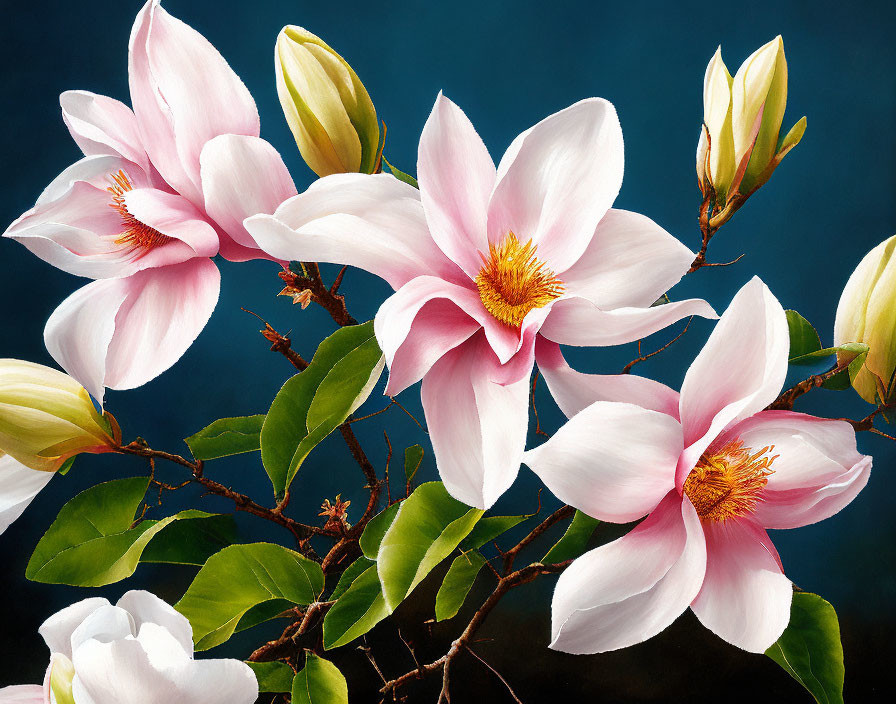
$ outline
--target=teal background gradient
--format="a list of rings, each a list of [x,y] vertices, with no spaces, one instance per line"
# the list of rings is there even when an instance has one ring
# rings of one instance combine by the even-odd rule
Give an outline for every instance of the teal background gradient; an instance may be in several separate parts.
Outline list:
[[[699,244],[694,154],[702,113],[701,91],[704,68],[720,42],[731,72],[759,45],[783,33],[791,76],[785,129],[805,113],[809,129],[772,179],[723,229],[709,250],[713,262],[747,254],[735,267],[702,270],[671,291],[674,298],[702,295],[722,311],[738,288],[754,273],[762,277],[787,308],[796,308],[817,325],[825,344],[830,343],[836,304],[847,277],[865,252],[896,230],[896,42],[896,6],[885,2],[851,3],[787,0],[750,2],[470,2],[301,2],[282,0],[166,0],[164,7],[208,36],[247,84],[260,108],[263,135],[281,151],[301,191],[314,176],[301,161],[276,100],[272,59],[274,38],[283,24],[299,24],[318,34],[345,56],[363,80],[388,127],[387,158],[413,173],[418,136],[439,89],[464,108],[497,160],[514,136],[540,119],[586,96],[602,96],[616,104],[625,137],[625,180],[616,205],[647,214],[695,250]],[[503,674],[526,704],[580,698],[601,702],[807,701],[805,693],[770,660],[734,649],[701,627],[690,613],[649,643],[604,656],[576,657],[547,651],[551,577],[513,593],[484,627],[477,651]],[[45,184],[80,155],[60,119],[57,96],[63,89],[87,89],[127,101],[126,44],[139,1],[1,1],[0,92],[3,107],[0,134],[0,230],[31,206]],[[321,310],[301,311],[276,295],[279,281],[272,263],[221,264],[223,284],[220,302],[208,328],[174,368],[139,390],[108,393],[108,404],[129,437],[143,436],[155,447],[185,452],[180,439],[219,417],[263,412],[291,369],[258,335],[259,322],[239,309],[252,309],[283,331],[290,330],[297,349],[307,357],[334,326]],[[792,581],[829,599],[839,611],[846,653],[847,701],[876,701],[890,688],[896,611],[896,444],[865,433],[858,442],[876,460],[868,487],[845,511],[820,525],[772,534]],[[23,570],[34,544],[67,499],[101,479],[146,473],[146,465],[134,458],[84,457],[48,488],[0,539],[0,685],[41,681],[48,655],[36,627],[56,610],[93,592],[26,582]],[[44,321],[62,299],[84,282],[46,265],[11,240],[0,242],[0,355],[53,364],[41,341]],[[317,448],[300,471],[290,511],[305,518],[336,492],[353,499],[351,519],[364,497],[360,474],[337,435]],[[437,657],[459,631],[459,621],[436,625],[431,642],[418,624],[431,617],[432,580],[395,615],[404,636],[419,644],[420,659]],[[635,370],[677,386],[712,326],[697,320],[680,343]],[[376,465],[385,463],[384,426],[397,450],[424,439],[405,415],[391,411],[356,428]],[[472,658],[463,658],[454,674],[456,701],[512,701],[497,678]],[[134,579],[100,591],[114,598],[132,586],[148,587],[173,603],[188,585],[192,570],[141,565]],[[270,485],[254,455],[209,465],[213,477],[268,502]],[[369,320],[390,289],[376,278],[352,269],[343,284],[353,315]],[[850,392],[816,391],[796,408],[831,416],[863,417],[869,408]],[[378,701],[375,675],[359,651],[334,655],[351,679],[353,702]],[[636,355],[635,344],[616,349],[569,351],[569,360],[581,370],[614,372]],[[388,622],[371,634],[387,675],[399,675],[414,665]],[[538,480],[524,467],[518,482],[495,509],[506,514],[535,510]],[[208,510],[228,510],[227,504],[189,489],[167,497],[155,517],[191,501]],[[219,652],[244,658],[254,645],[279,633],[275,623],[236,638]],[[239,517],[242,541],[281,540],[288,536],[251,517]],[[542,388],[537,395],[543,426],[553,431],[563,419]],[[433,680],[410,690],[411,701],[434,701],[438,687]],[[679,325],[646,341],[652,351],[677,333]],[[419,412],[416,386],[400,399]],[[427,479],[437,476],[429,454],[422,469]],[[176,467],[159,468],[170,481],[180,477]],[[375,411],[384,404],[376,394],[365,407]],[[605,525],[596,539],[609,540],[614,529]],[[489,585],[485,579],[474,590],[481,599]],[[544,491],[544,511],[557,503]]]

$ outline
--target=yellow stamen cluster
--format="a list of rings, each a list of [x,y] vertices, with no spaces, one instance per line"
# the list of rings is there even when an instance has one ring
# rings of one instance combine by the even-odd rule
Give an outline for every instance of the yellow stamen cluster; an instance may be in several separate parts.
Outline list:
[[[774,449],[773,445],[764,447],[755,453],[740,440],[733,440],[717,448],[710,447],[702,456],[685,481],[683,490],[694,506],[701,519],[705,521],[723,521],[730,518],[740,517],[753,512],[768,481],[767,477],[774,472],[770,467],[778,455],[768,456]]]
[[[127,209],[125,201],[126,193],[132,191],[133,187],[127,175],[122,169],[110,176],[111,185],[107,189],[112,195],[112,202],[108,205],[119,213],[122,219],[122,231],[114,241],[116,244],[128,246],[146,252],[169,241],[169,237],[136,219]]]
[[[536,255],[537,246],[530,240],[522,245],[514,233],[510,232],[500,244],[489,244],[488,256],[480,252],[483,265],[475,280],[483,305],[496,319],[507,325],[519,328],[525,317],[531,310],[543,307],[563,294],[564,290],[563,284],[555,275]]]

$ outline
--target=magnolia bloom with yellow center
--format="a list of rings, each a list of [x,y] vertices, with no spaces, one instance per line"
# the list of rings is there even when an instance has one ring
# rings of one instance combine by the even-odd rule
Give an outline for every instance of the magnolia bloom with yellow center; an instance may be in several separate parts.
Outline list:
[[[4,235],[19,242],[40,258],[69,273],[94,280],[65,299],[46,322],[45,343],[54,360],[102,403],[105,388],[130,389],[142,385],[171,367],[185,352],[207,323],[219,297],[220,273],[211,258],[218,254],[234,262],[265,257],[241,224],[245,216],[272,211],[297,191],[278,153],[259,136],[258,112],[249,91],[214,47],[201,34],[166,12],[157,0],[148,0],[135,18],[127,61],[132,108],[114,99],[84,91],[67,91],[60,96],[63,120],[85,157],[64,170],[41,194],[34,207],[9,226]]]
[[[0,364],[0,533],[19,516],[34,497],[69,459],[80,453],[100,453],[113,451],[120,441],[120,433],[113,416],[99,414],[85,389],[68,375],[54,369],[21,360],[1,359]]]
[[[690,607],[704,625],[729,642],[748,651],[762,653],[778,639],[789,622],[792,588],[766,530],[795,528],[829,518],[851,502],[868,481],[872,459],[857,452],[855,433],[850,424],[787,411],[764,410],[778,395],[786,376],[789,345],[788,325],[782,307],[761,281],[755,278],[739,291],[687,373],[680,393],[649,379],[631,375],[601,376],[572,371],[555,343],[539,341],[539,368],[568,421],[550,440],[524,454],[524,461],[560,499],[601,520],[624,523],[647,517],[627,535],[578,558],[559,578],[552,603],[552,648],[569,653],[596,653],[626,647],[656,635]]]
[[[439,472],[449,492],[469,505],[487,509],[511,485],[519,470],[528,424],[528,380],[533,368],[536,337],[583,347],[613,345],[637,340],[689,315],[716,316],[705,300],[693,299],[651,307],[687,270],[695,255],[668,233],[643,215],[610,208],[621,186],[623,166],[622,133],[613,105],[599,98],[586,99],[544,119],[514,140],[497,167],[464,112],[440,94],[422,132],[417,163],[419,190],[389,175],[337,174],[319,180],[306,191],[281,205],[273,215],[248,218],[244,225],[261,247],[276,259],[339,263],[357,266],[384,278],[396,291],[377,311],[375,333],[391,370],[386,393],[393,396],[422,379],[422,399]]]

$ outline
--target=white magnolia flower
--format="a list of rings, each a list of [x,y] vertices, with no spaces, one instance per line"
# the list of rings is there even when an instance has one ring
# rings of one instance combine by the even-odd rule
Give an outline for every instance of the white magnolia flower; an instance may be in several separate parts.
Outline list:
[[[129,591],[113,606],[105,598],[89,598],[69,606],[48,619],[39,629],[52,654],[44,684],[0,688],[0,704],[252,704],[258,697],[258,687],[254,672],[245,664],[235,659],[193,660],[192,630],[188,620],[166,603],[147,591]]]

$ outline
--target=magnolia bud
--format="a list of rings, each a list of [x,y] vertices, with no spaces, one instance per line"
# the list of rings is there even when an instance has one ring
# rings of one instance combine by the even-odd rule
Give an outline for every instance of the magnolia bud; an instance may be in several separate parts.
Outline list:
[[[890,403],[894,392],[893,376],[896,369],[896,260],[893,256],[896,240],[896,235],[879,244],[864,257],[847,282],[837,309],[834,331],[835,345],[851,342],[862,342],[870,347],[863,367],[853,378],[852,383],[858,394],[869,403]]]
[[[68,375],[45,366],[14,359],[0,359],[0,452],[5,453],[27,467],[37,470],[56,471],[71,457],[84,452],[99,453],[113,450],[120,443],[120,431],[112,415],[99,413],[86,390]]]
[[[726,211],[711,224],[719,226],[757,189],[764,184],[784,157],[801,139],[806,127],[806,117],[801,118],[781,140],[780,135],[787,99],[787,67],[782,38],[778,37],[751,54],[732,79],[722,59],[720,47],[708,65],[704,81],[704,122],[697,153],[697,169],[700,186],[704,196],[712,195],[716,210]]]
[[[321,177],[336,173],[372,173],[377,169],[380,156],[380,135],[375,108],[365,88],[349,64],[317,36],[297,26],[287,26],[279,33],[275,50],[275,67],[278,94],[287,120],[303,158],[312,170]]]

